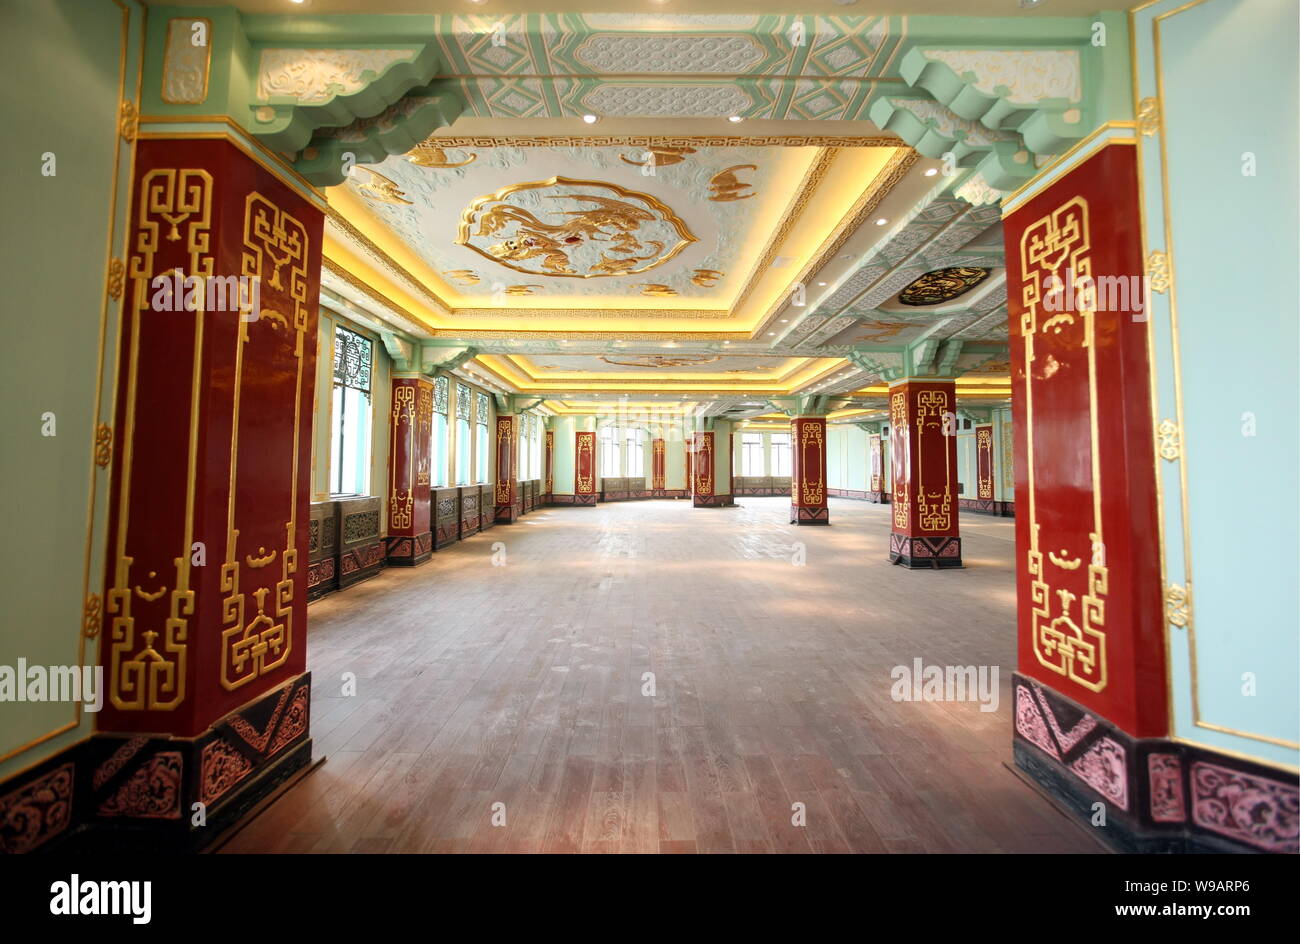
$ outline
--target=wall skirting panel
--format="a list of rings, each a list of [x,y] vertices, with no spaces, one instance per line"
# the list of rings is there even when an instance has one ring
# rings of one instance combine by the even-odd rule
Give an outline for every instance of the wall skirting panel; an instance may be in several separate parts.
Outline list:
[[[308,601],[314,600],[338,588],[338,503],[330,501],[311,504],[310,510],[308,551]]]
[[[387,557],[386,543],[382,531],[382,499],[377,496],[338,500],[340,544],[338,572],[338,588],[344,588],[375,575],[385,566]]]
[[[962,498],[958,500],[959,511],[970,512],[1002,517],[1014,517],[1014,502],[982,499],[968,499]]]
[[[305,672],[219,720],[195,739],[152,735],[96,735],[60,753],[0,786],[0,853],[53,852],[184,852],[202,849],[294,773],[310,763],[313,746],[309,733],[311,675]],[[204,825],[195,825],[195,804],[203,803]]]
[[[838,488],[828,488],[828,495],[835,497],[869,501],[875,503],[890,503],[890,493],[885,491],[867,491]]]
[[[1296,775],[1166,738],[1134,738],[1105,719],[1041,683],[1016,672],[1013,683],[1015,727],[1013,749],[1016,764],[1063,803],[1091,822],[1100,803],[1105,805],[1106,826],[1097,826],[1099,837],[1121,851],[1139,853],[1230,852],[1296,853],[1300,805],[1300,789]]]

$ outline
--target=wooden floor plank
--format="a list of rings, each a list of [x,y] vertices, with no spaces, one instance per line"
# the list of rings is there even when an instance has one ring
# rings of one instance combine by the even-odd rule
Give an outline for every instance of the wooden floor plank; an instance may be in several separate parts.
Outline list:
[[[1009,770],[1014,618],[1013,522],[964,515],[967,569],[936,572],[903,570],[887,563],[889,507],[832,499],[830,528],[791,528],[786,499],[743,499],[734,509],[693,509],[686,502],[654,501],[543,510],[444,549],[417,569],[394,569],[310,606],[307,662],[313,672],[312,735],[329,762],[284,794],[225,847],[229,852],[667,853],[1096,852],[1090,839]],[[894,701],[891,670],[919,658],[926,664],[998,666],[998,710],[981,712],[979,704]],[[493,568],[490,549],[496,540],[506,544],[507,565]],[[804,566],[791,564],[794,542],[804,544]]]

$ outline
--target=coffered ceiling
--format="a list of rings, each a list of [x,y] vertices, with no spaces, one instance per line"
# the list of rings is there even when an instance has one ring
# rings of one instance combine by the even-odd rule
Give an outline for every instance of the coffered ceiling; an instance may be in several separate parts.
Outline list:
[[[834,423],[873,420],[883,411],[889,383],[903,376],[956,376],[959,400],[974,410],[1008,402],[1006,295],[999,198],[973,163],[952,168],[864,118],[866,105],[828,121],[789,82],[800,109],[729,116],[679,102],[663,116],[647,104],[581,119],[573,114],[565,80],[552,83],[562,105],[541,110],[509,104],[506,84],[489,104],[483,73],[510,70],[521,49],[490,46],[487,28],[443,35],[446,61],[474,64],[465,113],[405,150],[357,162],[339,185],[329,186],[323,282],[327,303],[377,329],[402,370],[449,369],[503,393],[539,397],[542,409],[561,413],[634,408],[779,422],[792,397],[822,397]],[[893,25],[867,19],[842,27],[843,39],[812,50],[827,69],[883,70],[890,62]],[[566,18],[551,57],[594,55],[592,41]],[[653,29],[607,25],[602,44],[634,33],[644,56]],[[601,83],[618,78],[612,59],[582,66]],[[676,15],[673,28],[701,39],[706,22]],[[763,32],[747,37],[735,34],[766,56]],[[583,31],[606,22],[584,14]],[[532,87],[523,79],[509,87],[521,94]],[[834,64],[851,53],[863,62]],[[314,143],[298,159],[314,160]]]
[[[807,394],[833,396],[832,422],[871,420],[883,409],[888,382],[920,356],[959,376],[959,395],[971,406],[994,406],[1007,400],[1005,287],[998,208],[955,195],[960,183],[889,135],[456,135],[454,125],[408,153],[356,168],[343,185],[331,188],[324,285],[334,303],[373,315],[428,356],[502,392],[539,396],[545,409],[561,413],[630,408],[743,418],[771,415],[774,399]]]
[[[770,235],[800,213],[799,188],[824,158],[825,148],[685,145],[553,146],[542,139],[519,139],[500,146],[430,146],[355,171],[345,185],[365,201],[367,217],[358,225],[391,233],[433,270],[430,287],[453,309],[549,309],[660,310],[681,318],[726,317],[757,269]]]

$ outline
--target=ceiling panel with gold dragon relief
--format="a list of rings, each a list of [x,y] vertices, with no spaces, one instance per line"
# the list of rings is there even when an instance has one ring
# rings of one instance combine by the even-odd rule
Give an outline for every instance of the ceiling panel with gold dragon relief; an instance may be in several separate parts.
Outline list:
[[[375,222],[429,267],[433,291],[451,308],[616,308],[711,311],[724,318],[759,264],[772,233],[780,229],[824,148],[739,146],[509,146],[435,147],[427,142],[406,155],[394,156],[377,165],[358,165],[342,187],[361,199],[354,205],[371,220],[349,219],[364,232]]]
[[[718,379],[731,379],[740,374],[758,379],[775,380],[784,379],[806,365],[810,359],[802,357],[734,355],[729,354],[678,350],[661,353],[640,353],[616,351],[597,355],[560,355],[550,354],[516,355],[510,358],[532,377],[549,379],[606,375],[657,378],[666,373],[686,373]]]

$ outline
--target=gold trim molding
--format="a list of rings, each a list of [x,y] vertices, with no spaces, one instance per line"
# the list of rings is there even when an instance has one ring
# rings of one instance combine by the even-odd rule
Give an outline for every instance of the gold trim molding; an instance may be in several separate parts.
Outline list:
[[[435,134],[426,139],[421,146],[455,149],[503,147],[632,147],[652,148],[772,146],[795,147],[886,147],[899,148],[908,146],[902,139],[892,136],[782,135],[750,136],[669,136],[647,135],[599,136],[443,136]]]

